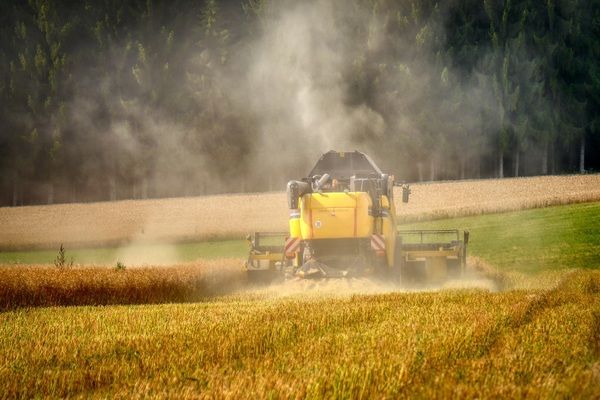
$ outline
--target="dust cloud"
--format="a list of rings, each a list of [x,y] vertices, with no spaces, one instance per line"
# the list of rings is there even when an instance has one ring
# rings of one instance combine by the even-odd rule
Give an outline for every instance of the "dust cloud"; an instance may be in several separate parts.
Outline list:
[[[487,265],[482,268],[483,262],[478,259],[471,259],[463,276],[459,278],[451,278],[442,281],[422,283],[403,283],[389,279],[385,280],[375,277],[356,277],[338,278],[304,279],[295,277],[262,286],[247,287],[242,291],[269,298],[290,297],[306,297],[310,298],[327,297],[345,297],[355,295],[364,295],[399,293],[435,292],[439,291],[464,289],[481,290],[492,292],[498,292],[505,289],[502,274],[495,273],[495,269]]]
[[[119,247],[116,256],[117,262],[121,262],[128,267],[133,266],[162,266],[178,264],[182,261],[176,246],[163,243],[151,244],[141,241],[134,241],[126,246]]]
[[[428,144],[432,136],[426,132],[455,130],[453,140],[460,140],[460,132],[482,128],[477,107],[449,111],[439,127],[419,110],[446,110],[447,100],[434,105],[426,89],[429,82],[440,79],[430,42],[424,41],[415,48],[413,36],[391,42],[385,31],[391,22],[384,12],[374,14],[371,6],[360,1],[313,0],[304,2],[285,1],[265,2],[248,33],[230,38],[206,36],[201,44],[187,43],[194,26],[178,32],[176,38],[185,52],[173,54],[157,82],[140,60],[131,71],[121,71],[137,50],[126,50],[130,44],[116,41],[105,70],[135,73],[136,87],[124,85],[117,74],[97,78],[87,69],[78,72],[73,96],[72,129],[88,132],[92,145],[80,143],[86,162],[78,168],[83,172],[101,168],[104,178],[78,185],[82,188],[110,193],[110,199],[156,197],[281,190],[288,180],[302,178],[320,154],[331,149],[364,151],[371,155],[383,169],[399,176],[413,170],[432,154],[444,152],[443,143],[432,140],[429,154],[420,154],[400,141]],[[491,92],[474,78],[465,81],[463,95],[476,105],[487,104]],[[444,21],[432,19],[426,26],[427,33],[441,29]],[[368,71],[367,60],[377,60],[380,72]],[[138,48],[137,58],[149,57],[151,49]],[[231,6],[223,4],[220,15],[229,15]],[[465,152],[478,152],[479,146],[469,146]],[[163,40],[163,32],[156,32],[157,43]]]
[[[354,295],[366,295],[400,293],[435,292],[439,291],[464,289],[483,290],[496,293],[500,290],[496,282],[484,277],[474,275],[463,279],[452,279],[442,283],[436,284],[406,285],[390,283],[367,277],[353,278],[309,279],[296,278],[276,283],[263,287],[251,287],[244,289],[244,292],[269,298],[290,297],[305,297],[309,298],[328,297],[346,297]]]
[[[258,40],[249,44],[248,73],[246,77],[245,93],[251,95],[253,99],[244,99],[257,118],[261,135],[253,152],[257,164],[263,163],[263,167],[271,168],[273,164],[282,166],[291,165],[298,167],[296,174],[302,174],[317,155],[332,148],[347,150],[360,145],[360,140],[382,137],[385,126],[383,117],[365,104],[348,104],[347,97],[348,83],[346,79],[355,59],[366,50],[364,30],[354,28],[369,25],[368,17],[352,2],[312,1],[282,5],[273,9],[271,18],[264,22],[264,29]],[[264,165],[264,154],[269,154],[269,165]]]

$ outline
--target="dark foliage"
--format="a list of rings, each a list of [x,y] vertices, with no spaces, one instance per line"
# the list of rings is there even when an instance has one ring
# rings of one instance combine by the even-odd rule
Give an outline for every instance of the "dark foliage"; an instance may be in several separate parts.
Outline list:
[[[332,52],[343,52],[346,64],[334,77],[346,110],[367,110],[382,126],[376,130],[370,121],[337,139],[311,146],[305,132],[289,123],[299,118],[293,113],[252,105],[253,100],[272,94],[245,83],[251,66],[260,55],[254,46],[286,11],[301,12],[298,3],[263,0],[141,1],[5,0],[0,5],[0,205],[12,205],[190,195],[283,189],[286,179],[302,177],[319,153],[333,147],[354,147],[369,152],[382,167],[404,180],[453,179],[599,171],[600,163],[600,0],[455,0],[447,2],[428,0],[381,0],[331,1],[333,18],[320,25],[332,24],[349,43],[316,34],[310,47],[322,46]],[[312,76],[314,83],[328,85],[331,75]],[[315,72],[328,61],[314,57]],[[283,83],[273,76],[273,90]],[[321,6],[325,0],[306,3]]]

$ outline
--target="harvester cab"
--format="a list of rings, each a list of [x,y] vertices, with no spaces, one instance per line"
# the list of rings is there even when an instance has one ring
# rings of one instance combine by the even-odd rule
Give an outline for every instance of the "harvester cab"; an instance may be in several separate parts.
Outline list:
[[[373,274],[388,277],[396,277],[403,281],[442,280],[451,275],[460,275],[464,270],[468,237],[467,231],[461,236],[459,230],[398,230],[398,221],[394,199],[394,186],[402,186],[402,202],[409,202],[410,186],[396,183],[393,176],[383,173],[367,155],[358,151],[350,152],[330,151],[322,155],[307,177],[300,180],[293,180],[287,183],[287,197],[289,212],[289,232],[254,233],[249,238],[250,251],[245,267],[251,277],[278,274],[304,278],[361,276]]]

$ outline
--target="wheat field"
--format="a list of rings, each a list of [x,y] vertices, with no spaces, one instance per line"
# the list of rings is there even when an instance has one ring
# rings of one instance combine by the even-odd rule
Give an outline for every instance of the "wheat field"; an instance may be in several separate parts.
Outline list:
[[[288,214],[285,193],[275,193],[219,195],[200,197],[126,201],[9,208],[0,208],[0,249],[56,248],[62,243],[69,247],[115,244],[126,242],[141,242],[203,240],[214,238],[240,238],[253,231],[283,231],[287,229]],[[396,193],[396,205],[402,219],[406,221],[461,216],[600,200],[600,175],[573,175],[490,180],[426,183],[412,185],[412,194],[409,204],[401,204],[400,193]]]
[[[19,309],[0,314],[0,398],[63,397],[90,398],[379,398],[598,398],[600,391],[600,275],[597,271],[568,271],[552,277],[550,287],[496,293],[478,289],[419,293],[392,293],[371,295],[339,294],[313,297],[300,294],[276,297],[266,293],[237,294],[194,304]]]
[[[207,260],[164,267],[57,267],[45,265],[8,265],[0,267],[0,398],[385,398],[600,398],[600,274],[595,263],[576,269],[578,253],[598,253],[596,205],[572,205],[553,209],[521,211],[509,217],[511,227],[496,224],[508,215],[470,217],[494,229],[498,236],[474,235],[472,239],[495,244],[498,257],[543,259],[553,247],[570,256],[571,265],[551,257],[537,273],[524,273],[516,269],[503,269],[471,256],[466,278],[436,286],[408,287],[364,279],[324,280],[294,280],[263,287],[248,286],[238,259]],[[112,233],[111,240],[125,240],[136,236],[116,222],[138,221],[153,239],[191,237],[200,236],[237,234],[260,222],[260,212],[281,212],[286,223],[285,199],[281,193],[263,194],[1,209],[3,219],[23,213],[22,238],[13,237],[13,245],[47,244],[34,228],[36,220],[47,238],[73,238],[68,228],[80,229],[80,241],[108,239],[97,232]],[[400,206],[404,219],[426,219],[597,200],[598,177],[584,176],[415,185],[411,204]],[[544,223],[533,231],[538,236],[551,229],[558,237],[521,253],[507,234],[529,236],[530,231],[514,221],[520,219],[525,227],[541,217]],[[236,220],[221,208],[223,203],[245,207],[249,218]],[[162,216],[152,226],[139,216],[156,213]],[[572,249],[561,235],[580,236]],[[99,230],[77,228],[78,224],[95,224]],[[182,226],[168,224],[170,219],[181,221]],[[203,219],[202,206],[212,214]],[[178,228],[190,236],[175,236]],[[264,209],[256,206],[267,199]],[[211,225],[210,218],[221,218]]]
[[[148,266],[137,268],[124,268],[120,270],[106,266],[67,267],[59,268],[52,265],[0,265],[0,311],[20,308],[82,305],[139,304],[177,303],[199,301],[240,290],[247,287],[247,280],[239,259],[220,259],[216,260],[200,260],[193,263],[179,264],[168,266]]]
[[[553,285],[560,275],[545,274],[545,279],[528,279],[526,275],[513,272],[501,272],[477,257],[469,257],[467,275],[461,279],[433,285],[407,286],[396,280],[392,281],[368,277],[353,277],[345,279],[277,279],[268,284],[249,281],[239,259],[226,259],[204,260],[167,266],[144,266],[119,269],[105,265],[97,266],[75,266],[58,268],[49,264],[31,265],[0,265],[0,312],[30,307],[127,305],[140,304],[184,303],[212,300],[217,297],[234,294],[272,296],[276,297],[293,296],[313,297],[360,294],[377,294],[403,292],[432,291],[451,289],[481,289],[494,291],[530,288],[533,281],[537,282],[541,288]]]

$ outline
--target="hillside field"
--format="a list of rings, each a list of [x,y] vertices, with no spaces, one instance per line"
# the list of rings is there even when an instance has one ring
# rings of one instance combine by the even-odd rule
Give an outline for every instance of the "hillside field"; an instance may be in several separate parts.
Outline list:
[[[253,231],[286,231],[288,224],[287,201],[283,192],[271,193],[227,195],[166,199],[138,200],[81,204],[62,204],[47,206],[5,207],[0,209],[0,250],[13,250],[37,248],[57,249],[61,243],[69,248],[123,244],[138,245],[145,244],[204,241],[214,239],[240,239]],[[404,221],[435,219],[544,207],[554,205],[600,201],[600,174],[559,176],[424,183],[412,185],[412,195],[408,204],[400,203],[401,195],[396,193],[396,204],[400,217]]]

